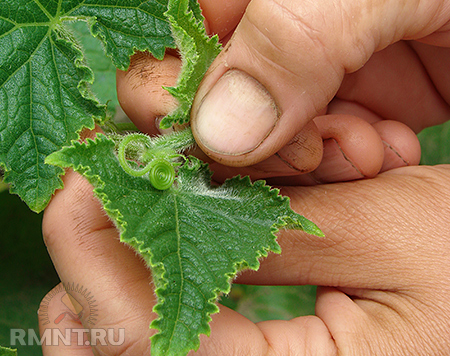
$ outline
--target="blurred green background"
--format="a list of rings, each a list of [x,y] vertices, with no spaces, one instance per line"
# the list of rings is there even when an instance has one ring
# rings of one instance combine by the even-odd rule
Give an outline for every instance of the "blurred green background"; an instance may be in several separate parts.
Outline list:
[[[10,195],[6,186],[0,182],[0,346],[10,346],[10,330],[15,328],[22,329],[34,329],[38,335],[37,311],[41,300],[59,281],[42,241],[41,228],[42,215],[33,213],[14,195]],[[229,296],[222,299],[222,303],[238,311],[254,321],[277,319],[289,319],[301,315],[314,314],[315,286],[270,287],[235,285]],[[96,81],[93,86],[93,90],[102,102],[108,102],[108,108],[113,116],[118,104],[115,89],[115,69],[108,58],[104,56],[99,42],[88,34],[87,26],[83,23],[73,23],[73,30],[85,49],[88,64],[95,71]],[[450,163],[450,123],[427,129],[419,135],[423,151],[422,156],[422,164]],[[17,346],[19,356],[43,355],[39,347],[40,346]]]

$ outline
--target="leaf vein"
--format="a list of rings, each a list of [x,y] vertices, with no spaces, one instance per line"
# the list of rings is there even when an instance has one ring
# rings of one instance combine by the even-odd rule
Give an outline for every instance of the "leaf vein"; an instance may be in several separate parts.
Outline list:
[[[35,3],[36,3],[43,13],[47,16],[49,20],[54,19],[54,18],[45,8],[41,3],[41,2],[37,0],[33,0],[34,2]]]
[[[21,68],[30,63],[33,58],[38,50],[39,50],[44,41],[49,37],[49,33],[52,31],[49,29],[46,34],[47,35],[44,35],[42,39],[36,46],[35,50],[29,54],[29,56],[27,60],[22,64],[14,71],[9,75],[3,83],[0,83],[0,89],[2,89],[4,85],[8,80],[10,78],[15,76],[15,75]]]

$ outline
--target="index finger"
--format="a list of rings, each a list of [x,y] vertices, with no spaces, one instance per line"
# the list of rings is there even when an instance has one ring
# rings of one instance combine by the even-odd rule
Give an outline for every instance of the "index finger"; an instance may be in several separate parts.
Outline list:
[[[400,168],[383,173],[372,179],[308,187],[287,187],[282,189],[282,193],[290,196],[293,209],[303,214],[318,225],[325,234],[325,238],[319,238],[296,231],[283,231],[278,240],[282,248],[282,255],[269,255],[262,263],[258,273],[243,273],[238,280],[240,283],[269,284],[307,284],[369,290],[409,291],[419,294],[430,288],[430,283],[446,284],[450,279],[441,273],[450,269],[450,264],[444,256],[450,252],[447,242],[450,237],[442,228],[450,223],[449,205],[447,197],[449,196],[450,166],[432,167],[417,166]]]

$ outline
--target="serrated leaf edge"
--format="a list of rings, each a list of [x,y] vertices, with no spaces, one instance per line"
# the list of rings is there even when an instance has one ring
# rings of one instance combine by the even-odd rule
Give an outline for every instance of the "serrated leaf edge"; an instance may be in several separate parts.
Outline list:
[[[192,340],[194,347],[187,347],[183,350],[186,354],[191,350],[198,350],[200,343],[199,335],[204,334],[210,337],[211,330],[210,323],[212,320],[212,315],[218,313],[219,309],[216,303],[221,295],[230,293],[232,281],[240,271],[245,269],[258,270],[260,266],[260,260],[268,256],[268,252],[281,253],[281,248],[276,241],[277,237],[276,235],[283,227],[287,226],[286,216],[282,217],[278,217],[278,221],[272,225],[270,231],[273,237],[273,246],[263,246],[255,252],[257,263],[253,265],[249,265],[246,260],[238,261],[233,263],[233,271],[225,274],[227,281],[227,289],[216,288],[212,292],[214,296],[207,301],[208,308],[205,321],[195,340]],[[289,198],[285,196],[280,195],[280,190],[269,186],[262,180],[252,182],[248,176],[243,177],[237,176],[226,180],[222,186],[218,187],[219,189],[227,184],[232,184],[234,180],[243,183],[248,188],[262,189],[267,196],[267,198],[274,199],[282,203],[289,205]],[[162,273],[161,278],[165,283],[154,290],[158,298],[158,303],[154,306],[153,310],[158,316],[149,326],[155,330],[162,331],[158,324],[162,317],[158,311],[164,303],[164,298],[160,292],[164,290],[169,282],[164,276],[165,272],[164,267],[157,264],[150,264],[152,268],[161,268]],[[195,157],[189,155],[189,160],[185,163],[188,170],[195,171],[201,167],[205,168],[209,166],[208,164],[203,162]],[[151,337],[152,341],[157,338],[158,333]],[[151,252],[147,254],[151,257]]]
[[[94,187],[94,192],[101,201],[104,209],[114,222],[120,233],[120,241],[132,246],[144,259],[153,272],[157,301],[152,310],[159,316],[151,322],[150,327],[158,331],[162,331],[159,324],[163,317],[159,311],[165,303],[165,298],[163,294],[167,287],[169,280],[165,277],[166,273],[164,266],[161,262],[154,262],[152,253],[149,248],[143,248],[144,242],[135,236],[126,239],[122,238],[126,230],[127,224],[119,210],[110,208],[111,201],[106,194],[101,192],[106,183],[96,174],[91,174],[91,168],[78,164],[69,163],[61,164],[65,161],[59,156],[64,154],[64,150],[72,150],[82,146],[87,149],[92,145],[96,145],[101,141],[107,141],[111,146],[111,150],[114,150],[115,142],[99,132],[94,139],[89,138],[83,143],[74,141],[71,146],[63,149],[48,156],[46,162],[50,164],[70,167],[83,174]],[[196,350],[200,347],[200,334],[210,335],[211,331],[210,323],[212,319],[211,315],[220,312],[216,303],[222,294],[228,294],[231,289],[232,281],[241,270],[245,269],[258,270],[261,258],[267,257],[268,252],[281,253],[281,248],[277,242],[277,233],[283,228],[289,225],[289,227],[303,229],[301,222],[293,217],[302,217],[293,211],[291,215],[279,216],[277,222],[273,223],[270,229],[273,245],[261,246],[255,253],[256,264],[251,264],[243,260],[234,262],[232,266],[233,270],[225,274],[227,284],[226,288],[217,288],[212,291],[213,296],[208,300],[204,311],[206,316],[197,336],[190,346],[186,346],[183,352],[188,353],[191,349]],[[282,203],[285,207],[289,207],[289,197],[280,195],[280,189],[269,187],[262,179],[252,182],[248,176],[237,176],[227,180],[219,187],[210,187],[210,189],[226,189],[228,185],[233,185],[235,181],[247,188],[258,189],[269,199]],[[211,177],[212,173],[209,169],[209,165],[190,155],[185,162],[184,169],[194,172],[203,169],[207,169],[209,174],[205,174],[204,179]],[[151,337],[153,342],[158,338],[159,332]]]
[[[105,141],[110,142],[113,150],[114,146],[114,141],[110,139],[105,135],[101,133],[97,133],[94,139],[88,138],[83,142],[73,141],[71,145],[63,147],[62,149],[53,153],[46,158],[46,163],[52,165],[64,168],[70,168],[86,177],[86,178],[94,187],[94,192],[101,201],[105,211],[114,221],[119,232],[122,233],[126,227],[126,222],[122,219],[123,217],[118,209],[113,209],[107,208],[110,202],[105,193],[99,191],[105,187],[106,183],[102,181],[98,175],[94,174],[90,174],[91,168],[80,164],[76,165],[71,163],[67,164],[62,158],[66,151],[77,149],[77,147],[84,147],[87,149],[92,145],[96,145],[101,141]]]
[[[184,124],[189,122],[190,118],[189,114],[195,93],[187,93],[185,90],[185,84],[192,80],[192,76],[195,71],[197,63],[201,55],[206,55],[198,53],[197,43],[193,37],[182,27],[178,24],[177,19],[170,13],[178,7],[178,12],[181,12],[190,24],[190,28],[197,32],[197,34],[205,46],[210,46],[215,51],[214,58],[220,52],[221,46],[217,35],[209,37],[203,24],[204,17],[201,15],[201,21],[195,17],[195,9],[190,8],[190,4],[188,0],[175,1],[169,0],[168,9],[164,14],[168,20],[172,30],[172,34],[180,54],[182,62],[182,67],[175,87],[164,87],[178,102],[179,106],[173,111],[163,118],[160,123],[160,128],[168,128],[175,124]],[[207,54],[212,56],[212,53]],[[204,68],[205,73],[207,68]]]
[[[82,127],[74,133],[77,137],[70,141],[68,146],[80,138],[80,133],[85,129],[94,129],[96,120],[100,124],[102,124],[106,118],[106,106],[99,103],[94,94],[89,90],[89,86],[94,82],[94,72],[86,65],[85,57],[81,47],[77,40],[72,35],[68,28],[61,23],[52,27],[49,22],[49,29],[45,37],[55,45],[56,45],[55,40],[69,46],[73,50],[76,55],[73,62],[74,66],[82,72],[84,77],[77,83],[77,88],[82,98],[93,103],[97,108],[104,111],[105,113],[102,117],[96,116],[92,116],[92,125]],[[48,204],[52,196],[37,198],[34,205],[29,205],[29,208],[36,213],[40,213]],[[8,179],[8,174],[9,170],[5,161],[5,163],[0,162],[0,168],[2,168],[4,172],[4,180],[6,183],[10,183],[10,193],[20,195],[17,191],[14,182],[10,182]],[[57,181],[60,183],[54,187],[53,193],[64,186],[61,178],[64,174],[64,170],[61,169],[56,175]],[[63,37],[62,34],[72,38],[69,39]],[[56,38],[51,38],[53,34]],[[62,146],[61,149],[67,146]],[[32,57],[30,54],[30,61]]]

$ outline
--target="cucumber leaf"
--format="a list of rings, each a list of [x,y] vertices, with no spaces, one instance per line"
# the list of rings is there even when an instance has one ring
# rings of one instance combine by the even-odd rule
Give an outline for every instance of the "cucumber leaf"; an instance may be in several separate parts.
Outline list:
[[[102,121],[105,117],[105,107],[99,104],[88,87],[94,80],[92,72],[85,64],[83,54],[78,44],[65,25],[65,21],[83,20],[89,22],[92,34],[102,40],[107,53],[119,69],[126,69],[129,64],[129,56],[136,50],[148,50],[157,58],[162,58],[166,47],[175,47],[169,25],[163,13],[167,10],[167,0],[58,0],[41,2],[37,0],[3,0],[0,9],[0,167],[5,173],[5,182],[11,183],[11,192],[18,194],[34,211],[41,211],[47,204],[55,189],[63,187],[60,178],[63,169],[44,164],[45,157],[79,138],[78,132],[85,128],[93,128],[95,120]]]
[[[210,186],[211,174],[207,165],[194,157],[189,157],[179,169],[176,184],[164,191],[154,189],[147,178],[129,176],[121,167],[114,151],[115,143],[100,133],[95,140],[88,140],[86,145],[77,142],[48,157],[48,163],[71,168],[83,174],[93,185],[95,193],[103,203],[105,210],[116,223],[121,233],[121,241],[131,245],[145,260],[152,271],[158,302],[153,310],[160,316],[150,324],[152,328],[160,331],[152,337],[152,355],[186,355],[190,350],[199,348],[199,334],[210,334],[209,322],[212,314],[219,311],[215,303],[220,293],[229,293],[231,281],[239,271],[245,268],[258,269],[260,258],[266,256],[269,251],[280,253],[275,234],[280,228],[295,228],[321,236],[320,230],[312,222],[290,210],[288,198],[280,196],[278,190],[265,186],[263,180],[251,183],[248,177],[244,178],[236,177],[227,181],[220,187]]]
[[[17,350],[4,347],[0,346],[0,356],[17,356]]]
[[[422,150],[421,160],[421,164],[426,165],[450,164],[450,145],[448,144],[450,141],[450,121],[445,122],[447,123],[427,128],[420,132],[418,135]]]
[[[169,0],[168,6],[168,10],[165,14],[169,21],[172,29],[172,33],[181,56],[182,62],[182,68],[176,86],[166,88],[178,101],[178,107],[171,113],[162,119],[160,124],[161,128],[168,128],[175,124],[184,124],[189,122],[192,103],[203,76],[213,61],[220,52],[221,46],[218,42],[218,36],[208,37],[203,22],[204,18],[201,14],[199,6],[197,2],[186,0]]]
[[[89,27],[86,22],[80,21],[67,23],[68,28],[72,31],[74,35],[80,43],[83,49],[86,63],[93,71],[95,79],[91,87],[92,91],[100,103],[107,103],[107,115],[113,117],[116,113],[116,109],[119,105],[116,87],[116,68],[109,57],[105,55],[105,53],[98,39],[95,38],[91,35]]]

